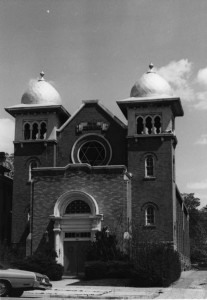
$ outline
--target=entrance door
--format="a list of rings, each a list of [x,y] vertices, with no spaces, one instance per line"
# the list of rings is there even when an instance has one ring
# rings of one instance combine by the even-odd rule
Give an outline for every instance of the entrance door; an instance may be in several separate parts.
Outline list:
[[[84,265],[86,258],[90,242],[91,241],[65,241],[64,244],[64,273],[70,275],[77,275],[84,272]]]

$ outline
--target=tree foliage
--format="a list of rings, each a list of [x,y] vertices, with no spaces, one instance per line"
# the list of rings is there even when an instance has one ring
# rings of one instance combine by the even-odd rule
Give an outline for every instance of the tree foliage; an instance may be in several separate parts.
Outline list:
[[[5,153],[6,158],[5,165],[10,171],[7,175],[12,178],[13,178],[14,172],[14,154],[11,154]]]
[[[181,272],[181,264],[180,260],[179,253],[173,249],[172,245],[164,243],[159,243],[146,242],[142,243],[138,243],[136,248],[134,252],[133,259],[135,271],[132,278],[132,282],[133,286],[145,287],[149,287],[168,286],[175,281],[179,279]]]
[[[195,197],[194,194],[195,193],[188,193],[190,194],[184,193],[183,192],[182,196],[184,200],[184,202],[189,212],[190,213],[191,213],[196,210],[197,210],[197,209],[200,205],[200,199]]]
[[[183,194],[182,194],[184,201],[185,204],[189,212],[189,226],[190,244],[191,260],[192,262],[205,261],[207,260],[207,207],[205,207],[201,209],[199,209],[200,203],[200,199],[195,197],[193,193],[185,193]]]
[[[127,260],[127,255],[122,252],[118,246],[118,242],[116,238],[116,235],[114,234],[109,233],[108,228],[109,227],[103,227],[101,231],[97,231],[96,235],[96,239],[93,243],[92,241],[88,252],[87,259],[89,261],[94,261],[99,260],[103,261],[120,260]]]

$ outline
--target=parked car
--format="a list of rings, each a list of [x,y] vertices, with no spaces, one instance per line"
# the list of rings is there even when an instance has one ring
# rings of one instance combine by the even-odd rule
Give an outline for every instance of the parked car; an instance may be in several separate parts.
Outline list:
[[[52,285],[49,280],[49,278],[45,275],[33,272],[7,268],[4,266],[0,264],[0,297],[10,296],[11,297],[20,297],[23,293],[24,291],[35,290],[37,289],[42,290],[51,289]]]

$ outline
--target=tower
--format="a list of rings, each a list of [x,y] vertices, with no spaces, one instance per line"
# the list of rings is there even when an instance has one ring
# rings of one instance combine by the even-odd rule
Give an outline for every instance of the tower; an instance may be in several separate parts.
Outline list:
[[[29,222],[31,201],[32,179],[31,170],[36,167],[40,166],[44,167],[45,166],[51,167],[56,165],[56,149],[57,145],[56,134],[56,129],[63,124],[70,115],[62,106],[60,96],[54,87],[44,79],[44,73],[41,71],[39,79],[30,81],[28,88],[21,98],[21,104],[6,108],[5,110],[15,118],[14,160],[14,165],[15,171],[14,175],[13,194],[12,228],[12,243],[14,244],[24,242],[29,234]]]
[[[180,98],[174,96],[170,85],[160,76],[155,72],[152,63],[147,71],[135,84],[131,90],[130,98],[124,100],[116,101],[128,121],[127,148],[128,146],[128,171],[133,174],[132,181],[132,224],[133,236],[139,241],[161,241],[172,243],[176,249],[177,242],[177,220],[176,203],[175,162],[175,150],[177,142],[175,134],[175,117],[183,116],[183,110],[181,105]]]

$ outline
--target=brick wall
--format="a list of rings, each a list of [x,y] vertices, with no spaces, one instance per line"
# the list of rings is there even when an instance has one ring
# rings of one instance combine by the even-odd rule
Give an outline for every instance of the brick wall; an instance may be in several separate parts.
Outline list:
[[[127,208],[126,209],[127,201],[127,185],[125,180],[124,182],[123,169],[121,174],[116,172],[114,173],[102,171],[97,172],[92,169],[90,170],[73,170],[67,171],[49,175],[45,172],[35,172],[36,174],[34,188],[33,221],[33,250],[35,250],[38,246],[49,224],[49,216],[54,213],[54,206],[59,197],[66,192],[73,191],[81,191],[90,194],[96,201],[98,205],[100,213],[104,215],[104,221],[102,222],[102,226],[109,226],[111,231],[119,231],[123,232],[127,230],[126,216]]]
[[[144,238],[159,241],[157,240],[172,242],[173,240],[173,197],[172,162],[173,148],[171,138],[166,138],[162,141],[160,137],[149,137],[147,138],[131,139],[129,139],[128,148],[128,171],[133,174],[132,183],[132,213],[133,227],[136,227],[137,238]],[[155,211],[155,227],[149,227],[145,226],[145,216],[144,205],[148,202],[152,202],[158,207]],[[149,179],[145,179],[145,155],[150,153],[155,155],[155,178]]]
[[[177,190],[176,200],[176,204],[177,220],[176,224],[177,236],[177,249],[181,255],[181,259],[183,267],[184,268],[188,267],[190,263],[189,259],[190,255],[190,249],[189,232],[189,228],[188,213],[184,205],[183,206],[183,201],[178,191]]]
[[[87,104],[76,116],[64,129],[59,135],[58,140],[58,147],[57,151],[58,155],[57,160],[57,166],[64,166],[70,162],[71,162],[71,151],[74,144],[76,140],[85,134],[95,133],[100,134],[107,139],[110,144],[112,148],[112,157],[110,165],[126,165],[127,156],[126,151],[126,129],[122,127],[112,118],[104,111],[97,105],[91,104]],[[109,124],[109,129],[105,132],[101,134],[100,130],[94,131],[88,131],[81,134],[76,133],[76,126],[82,122],[87,122],[90,121],[98,121],[103,122]]]
[[[23,148],[20,143],[15,145],[14,168],[13,200],[12,219],[12,243],[19,243],[23,239],[25,239],[25,236],[28,232],[28,213],[30,204],[31,186],[29,179],[29,164],[32,158],[38,161],[38,165],[42,167],[47,166],[53,166],[53,145],[50,143],[45,146],[44,143],[23,143]]]
[[[13,180],[3,174],[0,174],[0,242],[5,242],[10,243],[11,237],[11,221],[12,201],[12,192]]]

